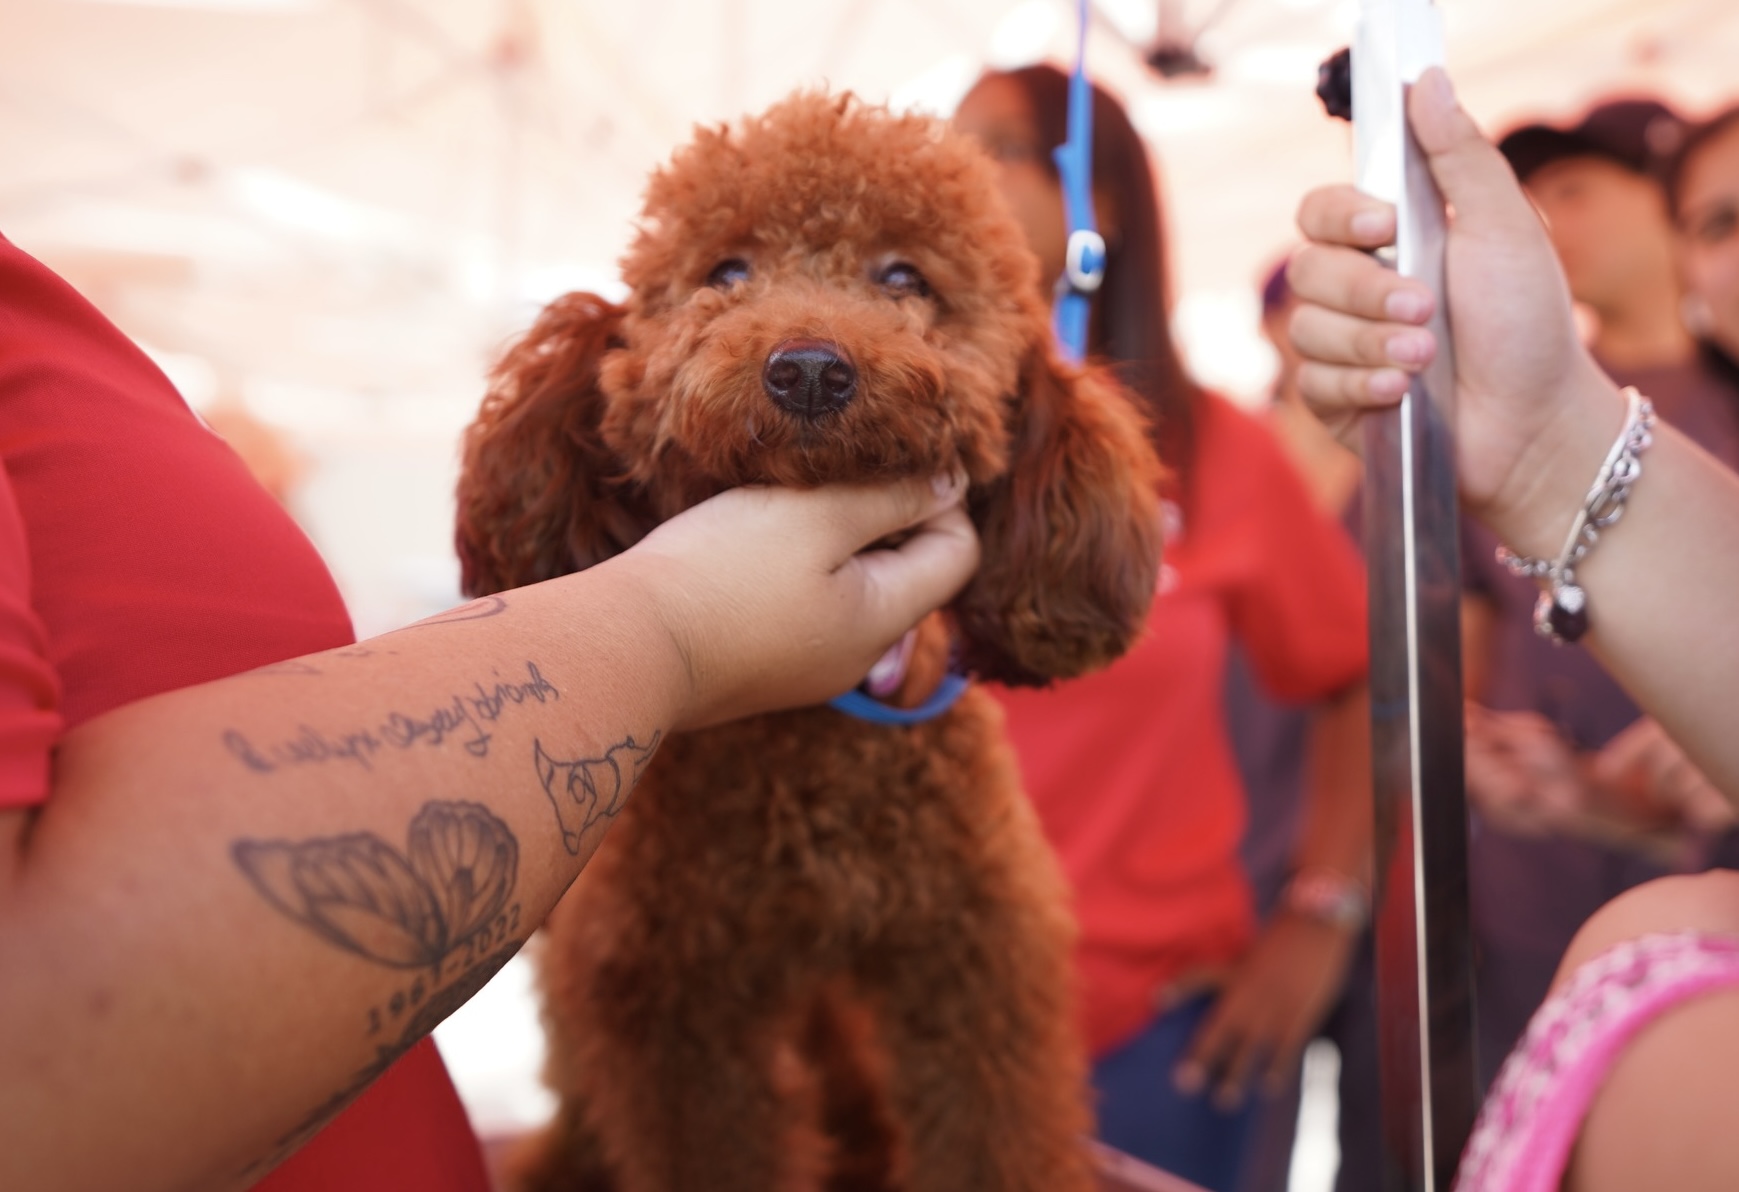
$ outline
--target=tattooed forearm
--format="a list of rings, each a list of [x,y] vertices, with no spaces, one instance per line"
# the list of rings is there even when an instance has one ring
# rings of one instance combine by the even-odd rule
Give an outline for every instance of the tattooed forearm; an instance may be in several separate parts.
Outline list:
[[[293,736],[259,745],[239,731],[229,730],[222,737],[223,744],[242,764],[261,774],[287,768],[338,762],[352,763],[371,770],[376,756],[387,750],[405,751],[419,746],[436,747],[456,738],[473,757],[487,757],[493,736],[489,730],[509,708],[531,702],[542,704],[561,698],[559,690],[542,675],[535,662],[527,661],[525,682],[494,680],[489,686],[478,680],[468,692],[455,693],[428,711],[412,713],[393,711],[377,724],[348,731],[331,732],[300,724]]]
[[[411,822],[404,852],[370,831],[296,842],[243,840],[232,846],[232,856],[246,878],[276,910],[337,946],[391,967],[428,970],[439,981],[452,960],[462,969],[518,931],[519,906],[511,901],[516,888],[518,844],[506,825],[484,806],[473,802],[428,802]]]
[[[375,1057],[275,1144],[274,1152],[252,1166],[255,1173],[269,1168],[307,1140],[450,1013],[476,993],[519,950],[532,924],[522,925],[517,893],[518,842],[506,824],[486,807],[472,802],[430,801],[412,819],[403,851],[370,831],[296,841],[243,839],[232,846],[232,857],[245,878],[273,909],[336,947],[390,968],[420,971],[386,1001],[368,1011],[367,1035],[374,1040]]]
[[[662,730],[655,730],[646,745],[639,744],[632,735],[607,750],[602,756],[565,761],[550,757],[539,740],[534,740],[534,764],[542,787],[554,808],[565,848],[572,855],[579,854],[584,833],[601,819],[614,819],[662,740]]]
[[[501,595],[489,595],[418,621],[393,632],[398,632],[493,617],[505,612],[508,607],[508,601]]]
[[[390,632],[396,633],[414,629],[489,618],[499,615],[507,609],[508,603],[501,595],[484,597]],[[305,658],[297,658],[258,667],[245,673],[252,676],[272,676],[295,675],[320,676],[326,672]],[[323,657],[350,659],[370,657],[383,652],[370,644],[358,643],[351,646],[326,652]]]
[[[240,1173],[244,1176],[261,1176],[307,1142],[438,1024],[480,990],[519,951],[524,939],[508,940],[432,994],[427,992],[421,977],[407,989],[394,994],[387,1007],[370,1009],[370,1036],[378,1035],[384,1027],[383,1008],[397,1029],[387,1042],[377,1042],[375,1057],[355,1073],[343,1085],[273,1143],[271,1151]]]

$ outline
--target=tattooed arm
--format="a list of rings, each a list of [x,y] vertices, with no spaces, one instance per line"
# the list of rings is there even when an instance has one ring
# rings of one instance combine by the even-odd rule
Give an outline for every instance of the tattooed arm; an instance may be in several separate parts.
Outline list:
[[[244,1186],[315,1130],[500,967],[564,891],[623,805],[663,733],[769,708],[814,702],[855,683],[891,639],[963,584],[977,557],[957,491],[910,485],[855,493],[731,492],[672,521],[633,550],[590,571],[481,601],[383,638],[132,704],[79,727],[57,749],[52,797],[37,814],[0,813],[0,1188],[223,1188]],[[922,523],[900,549],[852,553],[897,529]]]

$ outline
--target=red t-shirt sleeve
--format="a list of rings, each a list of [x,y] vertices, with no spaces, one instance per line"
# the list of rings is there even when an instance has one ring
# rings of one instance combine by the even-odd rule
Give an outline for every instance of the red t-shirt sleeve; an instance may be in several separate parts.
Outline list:
[[[31,604],[31,572],[26,538],[9,477],[0,464],[0,810],[34,806],[46,801],[49,787],[49,758],[62,729],[59,677],[46,655],[46,633]]]
[[[1346,529],[1318,510],[1304,483],[1265,425],[1219,401],[1209,434],[1218,440],[1215,463],[1241,476],[1239,531],[1250,536],[1247,555],[1228,596],[1234,635],[1244,644],[1258,675],[1270,693],[1283,700],[1308,702],[1334,695],[1365,676],[1368,663],[1365,580],[1362,562]]]

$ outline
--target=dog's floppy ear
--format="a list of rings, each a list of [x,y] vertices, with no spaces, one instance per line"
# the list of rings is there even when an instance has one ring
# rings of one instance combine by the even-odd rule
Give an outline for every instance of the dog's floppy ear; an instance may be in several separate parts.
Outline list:
[[[620,468],[599,434],[604,402],[598,387],[599,363],[620,327],[624,311],[594,294],[571,293],[553,302],[496,366],[478,416],[466,432],[458,499],[457,543],[464,592],[474,596],[529,584],[588,567],[632,545],[652,527],[652,521],[618,482]]]
[[[964,665],[980,677],[1013,685],[1038,685],[1103,666],[1128,649],[1143,627],[1156,585],[1162,535],[1157,499],[1161,468],[1134,402],[1109,374],[1062,364],[1045,339],[1028,353],[1013,410],[1008,471],[971,502],[983,547],[981,569],[954,606],[964,641]]]

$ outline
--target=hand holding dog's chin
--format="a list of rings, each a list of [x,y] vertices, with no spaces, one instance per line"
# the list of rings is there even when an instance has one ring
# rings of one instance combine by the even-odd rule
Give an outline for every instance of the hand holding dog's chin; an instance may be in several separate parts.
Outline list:
[[[676,728],[698,728],[765,711],[820,703],[858,684],[883,652],[919,620],[955,596],[979,564],[979,543],[961,503],[965,484],[944,478],[936,484],[919,479],[885,486],[832,486],[806,491],[752,487],[728,491],[668,521],[632,549],[603,566],[643,596],[643,606],[668,637],[687,694],[672,717]],[[897,548],[865,548],[902,530],[910,534]]]

